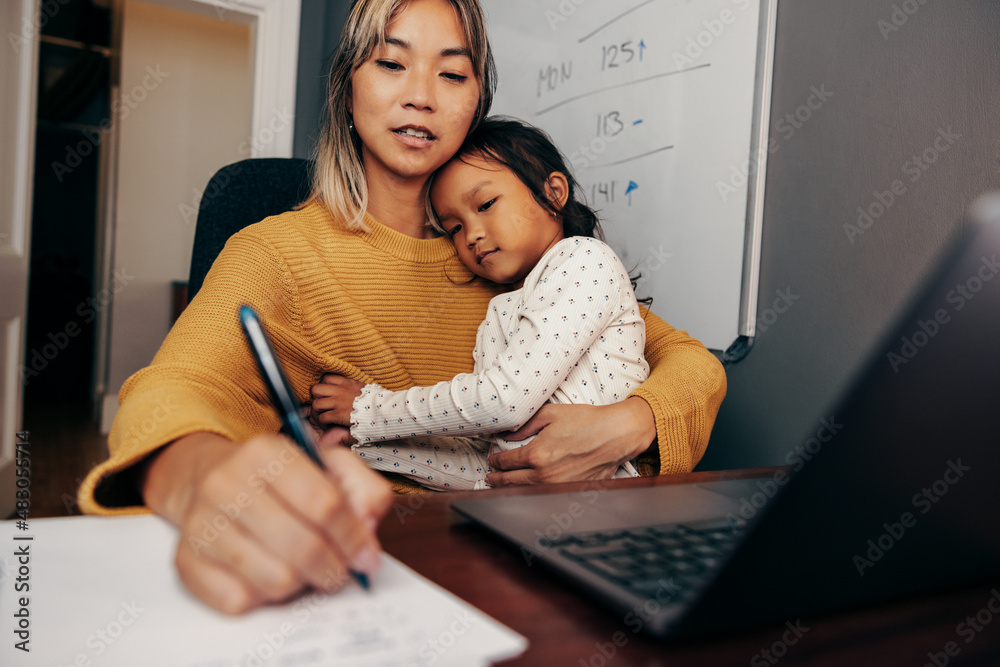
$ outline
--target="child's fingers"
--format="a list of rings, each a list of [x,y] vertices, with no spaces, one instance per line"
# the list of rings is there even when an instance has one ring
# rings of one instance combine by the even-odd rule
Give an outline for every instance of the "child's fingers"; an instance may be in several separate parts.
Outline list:
[[[320,398],[314,399],[311,405],[312,412],[318,416],[322,416],[320,413],[336,409],[340,402],[334,397],[326,397],[324,398]]]
[[[342,390],[354,394],[359,394],[366,384],[360,381],[349,378],[345,376],[333,374],[326,374],[321,379],[321,385],[329,385],[334,387],[338,387]]]
[[[312,407],[316,422],[321,425],[330,425],[337,424],[345,426],[350,426],[351,404],[349,403],[345,404],[336,398],[329,398],[325,399],[318,399],[313,402]]]
[[[342,386],[346,384],[356,382],[342,375],[329,373],[322,376],[321,383]]]
[[[321,398],[331,396],[339,391],[339,387],[335,385],[327,383],[320,383],[312,386],[310,392],[314,398]]]

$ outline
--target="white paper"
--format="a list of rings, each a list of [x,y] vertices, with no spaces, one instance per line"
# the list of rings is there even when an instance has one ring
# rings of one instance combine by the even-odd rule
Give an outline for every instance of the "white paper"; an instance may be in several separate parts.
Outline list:
[[[113,518],[89,517],[31,520],[27,531],[17,530],[15,522],[0,522],[0,664],[7,666],[86,667],[292,667],[324,665],[404,667],[430,665],[484,665],[520,654],[528,644],[524,638],[386,555],[367,593],[354,583],[333,596],[311,592],[283,606],[261,609],[237,618],[217,613],[197,601],[182,587],[173,564],[177,535],[174,529],[156,516]],[[17,634],[26,607],[30,653],[14,648],[24,637]]]

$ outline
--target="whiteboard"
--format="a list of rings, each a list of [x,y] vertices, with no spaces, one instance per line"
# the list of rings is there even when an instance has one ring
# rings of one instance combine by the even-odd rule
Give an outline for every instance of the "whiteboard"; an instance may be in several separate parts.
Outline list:
[[[588,203],[598,210],[609,242],[631,272],[641,272],[638,296],[653,296],[653,311],[715,350],[746,349],[754,336],[760,237],[776,0],[484,0],[499,78],[493,113],[519,117],[547,131],[570,162]]]

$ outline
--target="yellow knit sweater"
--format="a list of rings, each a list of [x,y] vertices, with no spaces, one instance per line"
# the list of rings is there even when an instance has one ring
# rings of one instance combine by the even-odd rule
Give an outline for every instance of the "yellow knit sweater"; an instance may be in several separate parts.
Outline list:
[[[449,239],[415,240],[367,218],[371,232],[347,231],[317,205],[267,219],[234,235],[216,260],[201,289],[169,333],[151,365],[130,377],[120,391],[120,408],[109,437],[110,459],[92,470],[79,489],[80,508],[87,513],[124,514],[144,511],[131,467],[163,445],[191,433],[206,431],[240,442],[258,434],[275,432],[281,427],[238,324],[237,309],[245,302],[259,313],[296,396],[305,403],[311,386],[326,372],[338,373],[394,390],[432,384],[472,370],[476,331],[490,299],[503,288],[474,277],[459,263]],[[642,474],[687,472],[701,459],[726,385],[722,366],[701,344],[649,313],[645,355],[651,367],[650,379],[632,394],[645,398],[655,413],[658,446],[639,461]],[[418,489],[399,477],[392,482],[399,493]]]

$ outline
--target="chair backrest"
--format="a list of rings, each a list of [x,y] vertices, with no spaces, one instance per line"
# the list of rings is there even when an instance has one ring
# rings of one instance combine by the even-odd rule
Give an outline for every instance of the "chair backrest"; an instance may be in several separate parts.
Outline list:
[[[258,158],[240,161],[221,168],[212,178],[206,187],[199,206],[188,287],[188,300],[192,299],[199,290],[209,269],[231,235],[246,227],[267,217],[289,211],[307,199],[311,188],[313,165],[312,161],[296,158]]]

